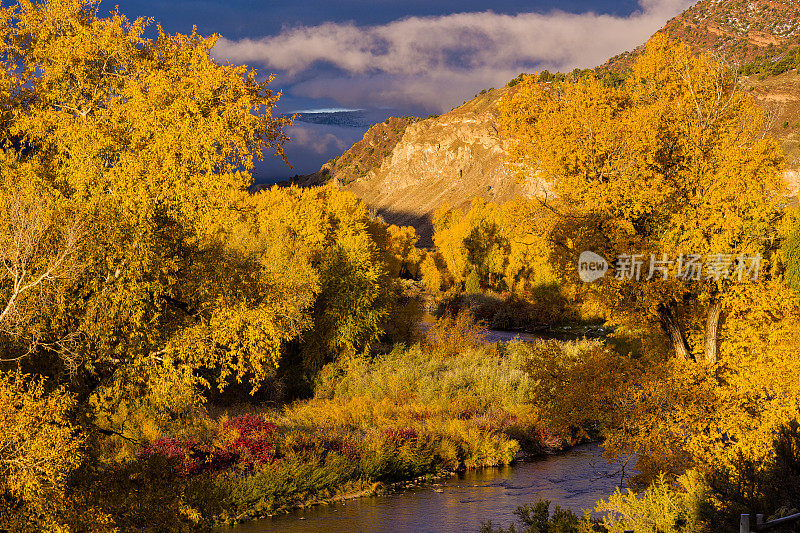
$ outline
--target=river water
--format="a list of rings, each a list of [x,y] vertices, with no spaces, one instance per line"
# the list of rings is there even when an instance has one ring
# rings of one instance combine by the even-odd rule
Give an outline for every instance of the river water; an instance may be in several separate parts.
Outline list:
[[[594,509],[596,501],[613,493],[621,481],[620,464],[606,464],[597,445],[583,445],[561,454],[532,459],[509,466],[465,472],[436,484],[426,485],[393,493],[296,510],[290,513],[221,530],[230,533],[294,532],[315,533],[446,533],[465,532],[476,533],[487,520],[504,527],[515,521],[513,512],[518,506],[535,502],[540,498],[550,500],[551,504],[569,508],[581,515],[583,509]]]

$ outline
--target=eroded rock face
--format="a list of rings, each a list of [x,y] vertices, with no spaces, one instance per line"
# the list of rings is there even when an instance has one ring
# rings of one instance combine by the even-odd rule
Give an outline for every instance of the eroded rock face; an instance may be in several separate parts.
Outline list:
[[[345,169],[316,175],[317,180],[337,180],[341,187],[352,191],[374,208],[387,222],[404,225],[414,225],[426,243],[430,244],[433,213],[442,205],[467,206],[474,197],[500,202],[527,194],[526,190],[517,183],[504,164],[505,150],[497,122],[499,100],[506,89],[493,89],[443,115],[414,122],[408,125],[397,142],[379,166],[354,179]]]

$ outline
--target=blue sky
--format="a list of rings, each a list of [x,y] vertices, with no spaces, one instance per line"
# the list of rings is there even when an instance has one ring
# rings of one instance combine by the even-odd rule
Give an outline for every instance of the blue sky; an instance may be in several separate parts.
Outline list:
[[[359,1],[348,0],[338,1],[295,0],[262,2],[237,0],[227,1],[167,1],[145,0],[118,0],[102,4],[109,9],[116,3],[129,18],[140,16],[152,17],[161,22],[169,31],[187,33],[195,24],[203,34],[218,33],[232,39],[278,34],[284,27],[313,26],[328,22],[342,22],[353,21],[361,25],[383,24],[409,16],[438,16],[457,13],[491,11],[502,14],[514,14],[531,12],[546,13],[555,10],[577,13],[594,12],[625,16],[640,8],[638,2],[630,0],[542,0],[525,2],[506,0],[472,0],[452,1],[422,0],[390,1],[385,0]]]
[[[116,0],[122,13],[133,19],[138,16],[152,17],[171,33],[188,33],[195,25],[201,34],[219,34],[221,38],[213,52],[218,61],[251,65],[263,75],[275,73],[274,88],[283,91],[279,112],[328,108],[364,109],[376,122],[391,115],[443,113],[485,88],[503,85],[518,73],[545,69],[565,71],[596,66],[611,56],[641,44],[664,23],[693,3],[689,0],[588,1],[584,0],[549,0],[518,2],[508,0],[447,2],[436,0],[318,2],[309,0],[276,2]],[[272,158],[258,165],[256,179],[261,182],[314,171],[326,160],[339,154],[361,137],[366,129],[298,123],[289,132],[293,139],[286,150],[294,170]],[[100,12],[109,12],[115,4],[102,1]]]

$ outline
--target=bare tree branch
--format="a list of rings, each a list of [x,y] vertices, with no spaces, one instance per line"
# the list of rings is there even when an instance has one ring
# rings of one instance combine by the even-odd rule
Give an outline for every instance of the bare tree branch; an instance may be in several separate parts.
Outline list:
[[[28,333],[29,326],[47,305],[58,288],[57,282],[77,275],[83,269],[77,258],[77,252],[86,230],[77,216],[59,228],[60,220],[42,198],[26,196],[21,193],[0,207],[0,265],[0,332],[28,345],[23,354],[0,359],[3,362],[17,361],[32,354],[40,347],[59,353],[72,374],[77,368],[77,334],[69,334],[55,341],[43,342],[41,333]]]

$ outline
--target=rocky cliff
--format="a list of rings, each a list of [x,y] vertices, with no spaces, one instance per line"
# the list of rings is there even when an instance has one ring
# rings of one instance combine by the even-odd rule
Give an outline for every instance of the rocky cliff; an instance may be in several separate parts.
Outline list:
[[[504,146],[497,124],[499,100],[507,88],[491,90],[442,115],[407,122],[400,133],[398,119],[391,119],[384,124],[397,124],[396,128],[373,127],[363,139],[339,158],[326,164],[320,171],[300,180],[301,184],[311,184],[334,180],[342,187],[352,191],[362,198],[389,223],[415,226],[422,237],[423,243],[430,244],[432,215],[441,205],[467,206],[474,197],[501,202],[529,193],[513,179],[504,166]],[[376,164],[353,157],[354,153],[387,154]]]

